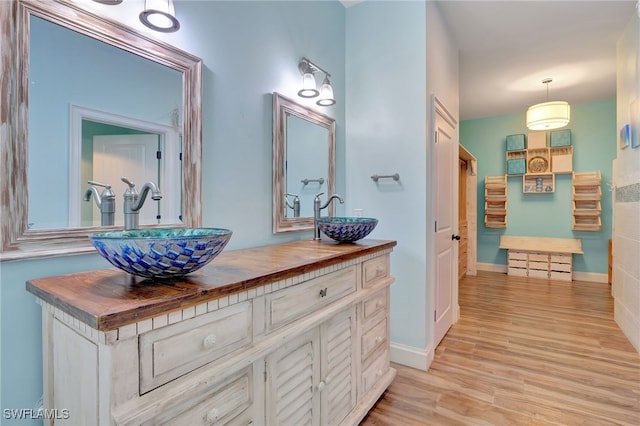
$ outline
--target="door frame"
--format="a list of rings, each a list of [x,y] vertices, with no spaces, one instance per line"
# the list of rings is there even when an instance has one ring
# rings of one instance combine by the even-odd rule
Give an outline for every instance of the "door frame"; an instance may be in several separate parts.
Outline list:
[[[81,223],[80,207],[81,197],[70,194],[83,194],[83,187],[85,183],[81,182],[82,166],[81,156],[82,146],[82,121],[86,120],[158,134],[160,138],[161,148],[163,155],[160,165],[160,175],[164,177],[161,188],[166,194],[182,194],[182,169],[180,157],[182,152],[181,139],[181,134],[177,127],[133,118],[72,104],[70,108],[69,185],[69,227],[78,227]],[[172,216],[177,217],[182,208],[183,200],[179,196],[180,204],[178,208],[171,207],[166,219]],[[167,222],[167,225],[180,222]]]
[[[477,160],[474,155],[470,152],[459,142],[459,158],[467,162],[468,166],[467,172],[466,199],[467,205],[463,207],[466,208],[467,214],[468,237],[467,242],[467,275],[473,276],[477,275],[477,184]]]

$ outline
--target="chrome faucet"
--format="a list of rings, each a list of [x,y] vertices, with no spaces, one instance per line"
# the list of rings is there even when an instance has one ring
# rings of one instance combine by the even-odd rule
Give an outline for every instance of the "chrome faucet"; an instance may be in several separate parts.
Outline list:
[[[285,202],[287,207],[292,209],[293,211],[293,217],[295,218],[300,217],[300,206],[301,208],[300,200],[299,196],[294,194],[286,193],[284,199],[285,197]],[[293,204],[289,201],[288,196],[290,196],[294,197]]]
[[[124,192],[124,230],[130,230],[137,229],[139,225],[139,212],[145,201],[149,191],[151,191],[151,199],[158,201],[162,198],[162,194],[156,184],[150,181],[144,184],[140,193],[135,189],[135,184],[125,177],[120,179],[130,187]]]
[[[115,222],[115,213],[116,207],[115,195],[110,185],[89,180],[88,184],[93,185],[85,191],[84,197],[84,201],[90,202],[92,194],[96,204],[101,213],[101,226],[113,226]],[[95,186],[103,187],[104,189],[100,195],[98,191]]]
[[[314,199],[314,240],[320,240],[320,231],[318,227],[317,221],[320,217],[321,210],[326,208],[330,203],[333,199],[338,199],[341,204],[344,203],[343,198],[337,194],[334,194],[330,196],[324,205],[321,204],[320,196],[325,193],[317,193]]]

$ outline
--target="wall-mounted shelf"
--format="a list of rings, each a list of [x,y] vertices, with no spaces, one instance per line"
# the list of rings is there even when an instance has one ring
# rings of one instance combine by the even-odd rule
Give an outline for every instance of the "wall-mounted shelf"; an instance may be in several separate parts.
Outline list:
[[[602,195],[601,186],[601,174],[599,170],[592,172],[573,172],[572,179],[572,229],[582,231],[597,231],[601,230],[601,199]]]
[[[542,194],[545,193],[551,193],[555,192],[555,175],[552,173],[537,173],[533,174],[527,174],[523,176],[523,193],[529,194],[530,193]]]
[[[507,180],[505,175],[500,176],[485,176],[485,226],[491,228],[506,228],[507,222]]]
[[[507,136],[506,159],[506,167],[507,175],[512,176],[518,175],[523,176],[523,193],[546,193],[555,191],[555,174],[562,174],[573,173],[573,149],[571,145],[570,130],[566,129],[560,132],[551,132],[551,138],[547,137],[547,132],[534,132],[527,135],[513,135]],[[543,179],[542,190],[536,183],[539,178]]]
[[[551,162],[551,171],[555,174],[567,174],[573,172],[573,147],[569,146],[564,147],[549,147]]]

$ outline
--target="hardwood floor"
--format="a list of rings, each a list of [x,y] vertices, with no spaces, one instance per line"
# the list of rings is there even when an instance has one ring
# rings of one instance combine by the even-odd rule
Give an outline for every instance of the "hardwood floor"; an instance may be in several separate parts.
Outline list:
[[[437,349],[429,371],[425,372],[397,365],[398,376],[361,424],[365,426],[388,425],[640,425],[640,357],[613,320],[613,302],[608,284],[585,282],[567,282],[508,277],[500,273],[480,272],[477,277],[464,277],[459,286],[460,321],[454,324]]]

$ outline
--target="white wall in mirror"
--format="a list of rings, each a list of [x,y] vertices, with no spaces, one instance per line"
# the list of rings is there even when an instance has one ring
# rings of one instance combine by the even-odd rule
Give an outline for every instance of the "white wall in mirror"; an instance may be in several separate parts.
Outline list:
[[[177,129],[181,126],[182,90],[182,73],[31,15],[30,53],[29,136],[28,180],[29,184],[29,229],[49,229],[80,225],[68,215],[72,198],[80,201],[87,186],[86,182],[70,182],[70,170],[77,168],[78,164],[69,164],[74,159],[70,152],[71,105],[86,107],[137,120]],[[117,196],[117,214],[121,213],[122,194],[127,187],[123,182],[108,182]],[[173,194],[163,202],[174,202],[178,208],[181,200]],[[70,194],[70,189],[79,187],[78,191]],[[139,188],[145,182],[135,182]]]

